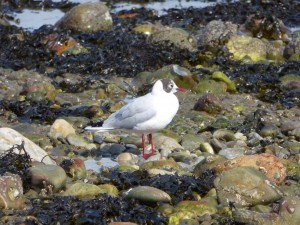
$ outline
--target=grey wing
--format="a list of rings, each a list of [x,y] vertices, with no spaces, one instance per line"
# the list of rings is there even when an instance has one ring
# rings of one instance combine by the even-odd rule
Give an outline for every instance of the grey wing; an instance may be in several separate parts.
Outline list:
[[[126,105],[118,111],[114,113],[103,123],[103,127],[111,127],[117,129],[133,129],[137,124],[142,123],[148,120],[153,117],[156,113],[154,109],[150,106],[145,105],[146,98],[138,98]]]

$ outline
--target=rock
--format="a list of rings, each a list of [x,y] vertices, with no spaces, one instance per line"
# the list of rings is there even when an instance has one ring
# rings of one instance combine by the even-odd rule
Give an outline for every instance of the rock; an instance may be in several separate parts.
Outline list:
[[[168,28],[170,29],[165,29],[154,33],[149,37],[149,41],[153,43],[159,43],[164,44],[166,41],[172,44],[181,49],[186,49],[192,52],[197,51],[197,43],[194,37],[184,30],[179,28]]]
[[[89,150],[95,149],[97,148],[95,144],[91,143],[90,143],[81,136],[80,136],[76,134],[69,134],[66,139],[67,139],[67,142],[71,145],[73,145],[77,147],[81,147],[86,149]]]
[[[5,174],[4,176],[0,176],[0,209],[15,209],[13,210],[23,209],[25,206],[25,199],[23,196],[23,189],[21,177],[19,175],[11,174]]]
[[[86,178],[87,174],[86,168],[83,160],[78,158],[74,158],[70,160],[65,159],[60,165],[66,172],[70,177],[77,180],[78,179],[82,179]]]
[[[72,125],[65,120],[63,119],[56,119],[54,123],[52,125],[48,134],[49,137],[53,139],[59,140],[61,139],[65,139],[68,135],[77,133],[75,131],[75,130]]]
[[[214,154],[214,150],[211,145],[207,142],[203,142],[205,143],[201,143],[200,148],[200,149],[202,152],[206,152],[212,154]]]
[[[210,114],[217,114],[221,112],[223,108],[223,104],[221,100],[215,95],[211,93],[206,93],[208,94],[204,94],[201,98],[200,97],[194,106],[194,108],[193,109],[197,111],[204,111]]]
[[[41,80],[34,80],[30,82],[29,82],[24,86],[22,92],[21,90],[20,95],[22,95],[26,96],[26,100],[33,101],[41,101],[45,99],[47,99],[53,101],[54,101],[57,95],[60,91],[55,89],[55,88],[49,81],[45,80],[39,81]]]
[[[213,170],[217,172],[218,173],[229,170],[233,168],[240,167],[251,167],[262,172],[263,173],[267,176],[269,180],[277,184],[280,184],[285,180],[286,176],[286,169],[279,159],[273,155],[266,153],[265,153],[257,155],[243,156],[222,162],[214,166]]]
[[[32,185],[34,189],[38,189],[38,190],[51,186],[51,189],[55,192],[59,191],[60,190],[65,187],[67,176],[64,170],[60,166],[54,165],[53,165],[38,164],[34,166],[29,168],[29,171],[31,179],[31,185]]]
[[[145,94],[149,92],[155,82],[156,81],[163,78],[168,78],[173,79],[177,86],[188,89],[193,89],[196,85],[197,83],[192,74],[188,69],[175,64],[171,64],[163,67],[153,72],[147,71],[146,71],[139,73],[133,78],[132,83],[132,88],[137,92]]]
[[[116,160],[120,165],[134,165],[136,164],[138,160],[138,156],[135,155],[131,153],[123,153],[119,154]]]
[[[296,129],[292,130],[290,134],[293,136],[295,136],[298,141],[300,141],[300,128],[294,128]]]
[[[48,155],[45,151],[33,142],[16,131],[10,128],[7,128],[3,127],[5,128],[0,128],[0,155],[4,153],[15,145],[20,145],[24,140],[24,148],[26,151],[30,156],[32,160],[45,163],[48,164],[52,164],[54,165],[55,163]],[[14,150],[15,153],[19,153],[19,150]]]
[[[126,149],[126,147],[124,145],[120,144],[112,144],[109,149],[108,151],[113,155],[118,155],[125,151]]]
[[[236,140],[236,138],[234,134],[235,133],[229,130],[223,129],[219,129],[217,130],[213,133],[213,138],[215,138],[219,140],[227,142],[234,141]]]
[[[94,198],[99,195],[99,194],[104,192],[102,188],[98,187],[97,185],[85,183],[79,182],[80,183],[76,183],[67,188],[66,191],[61,195],[66,196],[74,196],[80,198]]]
[[[228,159],[233,159],[239,157],[244,156],[245,153],[243,149],[239,148],[225,148],[218,152],[219,155],[224,157]]]
[[[235,209],[233,213],[233,217],[235,221],[245,224],[267,225],[278,225],[289,224],[281,220],[277,213],[266,213],[256,212],[251,210],[243,209]]]
[[[187,201],[182,201],[178,203],[175,207],[173,211],[174,211],[169,217],[169,223],[167,224],[182,224],[183,219],[197,219],[197,218],[206,214],[210,214],[209,215],[213,214],[217,212],[217,210],[216,206],[203,201],[189,201],[185,200]]]
[[[55,25],[62,28],[68,28],[74,30],[86,32],[93,32],[103,30],[108,30],[112,28],[113,23],[112,18],[108,10],[107,6],[103,4],[98,2],[92,3],[86,3],[80,4],[74,7],[67,12],[64,17],[59,20]]]
[[[248,36],[234,35],[233,35],[226,44],[227,49],[228,48],[229,52],[233,54],[233,59],[236,60],[244,60],[248,57],[252,62],[256,62],[267,59],[266,58],[267,52],[266,44],[261,40],[257,38],[253,38]]]
[[[281,125],[281,130],[282,132],[286,132],[291,131],[297,128],[300,128],[300,121],[298,120],[294,120],[288,119],[284,121],[283,121]]]
[[[199,149],[201,144],[205,142],[206,142],[206,140],[203,136],[191,134],[187,134],[183,136],[181,144],[184,149],[187,150],[192,150]]]
[[[286,58],[290,58],[291,59],[295,56],[300,53],[300,34],[299,30],[297,31],[295,31],[292,35],[292,40],[290,41],[289,42],[285,49],[284,54]]]
[[[138,224],[130,222],[112,222],[107,225],[138,225]]]
[[[238,26],[228,21],[229,22],[224,22],[220,20],[211,20],[201,31],[200,29],[199,41],[200,45],[204,46],[217,47],[224,44],[231,36],[237,32],[237,30]]]
[[[217,95],[225,94],[227,90],[227,86],[225,83],[221,82],[217,82],[213,80],[200,80],[196,87],[192,90],[199,94],[202,93],[202,94],[211,93]]]
[[[262,127],[262,129],[261,129],[259,134],[263,137],[275,137],[279,132],[279,128],[277,126],[273,125],[264,125],[266,126]]]
[[[227,205],[232,201],[236,207],[242,207],[251,206],[259,204],[266,204],[278,200],[282,197],[281,193],[277,187],[272,184],[264,174],[253,168],[247,167],[237,167],[221,173],[215,180],[214,183],[215,189],[216,187],[219,202],[223,205]]]
[[[144,163],[140,168],[145,170],[156,169],[161,169],[171,171],[169,170],[178,171],[182,170],[182,167],[177,163],[173,160],[157,160],[155,161],[149,161]]]
[[[285,43],[281,40],[277,40],[275,41],[270,41],[268,42],[266,48],[267,46],[267,59],[273,60],[277,62],[284,62],[285,59],[284,58]]]
[[[125,198],[130,199],[135,199],[140,201],[144,203],[166,202],[170,202],[171,201],[171,197],[165,192],[156,188],[148,186],[140,186],[133,188],[128,191],[125,196]]]
[[[102,190],[101,194],[102,193],[105,193],[112,197],[117,197],[119,193],[118,189],[113,185],[111,184],[101,184],[103,185],[98,185],[98,188],[99,186]]]
[[[236,92],[236,86],[234,82],[230,80],[230,78],[226,76],[223,72],[219,71],[215,71],[212,75],[212,78],[217,81],[221,81],[227,84],[227,87],[228,91],[233,92],[233,93]]]
[[[293,225],[297,225],[300,224],[300,216],[298,212],[299,212],[300,208],[300,197],[298,196],[290,196],[288,197],[284,197],[280,202],[279,209],[279,213],[281,220],[285,222],[285,224]]]
[[[193,172],[196,177],[200,177],[204,171],[209,169],[210,170],[216,166],[217,165],[225,161],[226,159],[223,157],[219,155],[215,155],[210,154],[206,155],[204,156],[206,156],[204,160],[202,160],[197,164],[196,165]]]

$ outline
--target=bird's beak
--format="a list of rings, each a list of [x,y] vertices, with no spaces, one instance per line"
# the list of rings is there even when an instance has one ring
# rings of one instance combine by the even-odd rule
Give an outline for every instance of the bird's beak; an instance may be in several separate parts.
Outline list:
[[[186,89],[178,87],[175,89],[180,92],[186,92]]]

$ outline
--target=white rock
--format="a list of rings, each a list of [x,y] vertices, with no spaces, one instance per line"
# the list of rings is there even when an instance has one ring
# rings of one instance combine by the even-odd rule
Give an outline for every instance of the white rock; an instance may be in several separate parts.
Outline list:
[[[43,149],[27,138],[18,132],[10,128],[0,128],[0,154],[4,153],[15,145],[20,145],[24,140],[24,147],[26,151],[30,156],[33,160],[41,162],[42,161],[42,159],[45,164],[57,164],[49,157],[44,157],[48,155]],[[14,152],[19,154],[19,150],[15,149]],[[21,152],[22,155],[25,152]]]
[[[72,134],[75,134],[75,130],[72,125],[63,119],[56,119],[54,123],[52,125],[48,134],[49,137],[55,139],[63,138],[64,140],[68,135]]]

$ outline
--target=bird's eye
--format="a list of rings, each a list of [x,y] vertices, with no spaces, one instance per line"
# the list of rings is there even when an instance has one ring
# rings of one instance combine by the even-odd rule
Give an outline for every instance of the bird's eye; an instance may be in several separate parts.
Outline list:
[[[170,84],[170,87],[173,88],[175,86],[172,84]]]

